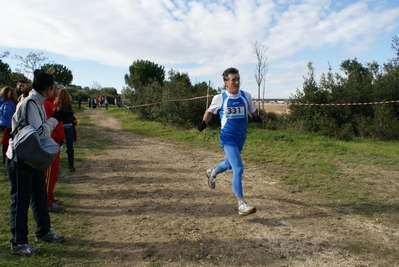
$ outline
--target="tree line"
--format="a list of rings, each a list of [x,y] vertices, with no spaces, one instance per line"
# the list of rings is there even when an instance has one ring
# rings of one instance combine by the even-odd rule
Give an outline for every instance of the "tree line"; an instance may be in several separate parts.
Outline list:
[[[72,84],[73,78],[73,72],[67,67],[49,60],[44,54],[43,52],[35,53],[30,51],[26,56],[14,55],[14,59],[18,60],[20,63],[17,65],[21,68],[12,69],[5,61],[10,55],[10,51],[6,51],[0,54],[0,87],[5,86],[9,86],[14,87],[19,82],[28,83],[32,83],[32,80],[28,76],[33,73],[35,69],[41,69],[53,75],[57,83],[65,87],[74,100],[76,100],[80,97],[86,100],[93,97],[98,97],[99,95],[106,96],[111,103],[119,96],[117,90],[112,87],[103,87],[95,81],[91,87],[91,88],[87,86],[83,87],[79,85]]]
[[[395,36],[392,40],[392,48],[395,52],[395,57],[389,60],[381,66],[376,62],[361,64],[356,58],[345,60],[339,65],[343,74],[333,73],[331,69],[325,74],[323,73],[318,83],[315,79],[312,63],[308,63],[308,74],[304,79],[303,87],[290,97],[291,102],[303,105],[290,105],[289,126],[295,128],[307,131],[316,132],[340,139],[349,139],[353,137],[363,137],[384,140],[399,140],[399,103],[364,105],[356,105],[356,103],[372,103],[399,100],[399,39]],[[305,105],[307,103],[332,104],[328,106],[319,106]],[[342,106],[334,104],[349,104]]]
[[[261,127],[269,130],[284,129],[315,132],[335,138],[346,140],[356,137],[372,138],[382,140],[399,140],[399,104],[357,105],[350,103],[358,103],[379,102],[391,100],[399,100],[399,39],[395,36],[392,40],[392,49],[395,53],[395,57],[389,60],[381,66],[376,62],[362,64],[356,58],[345,60],[340,64],[340,69],[343,74],[333,73],[331,67],[327,73],[322,74],[319,83],[315,79],[315,72],[311,62],[308,63],[308,74],[304,78],[303,87],[290,96],[289,114],[278,114],[261,110],[260,115],[264,118]],[[127,85],[122,91],[123,99],[131,105],[135,106],[134,110],[140,119],[157,121],[163,123],[168,123],[188,128],[193,127],[201,120],[206,104],[206,98],[193,101],[171,101],[175,99],[187,99],[207,95],[209,85],[205,81],[192,85],[188,73],[182,73],[172,69],[168,71],[168,76],[166,80],[164,67],[153,62],[145,60],[136,60],[129,68],[129,73],[125,75],[125,81]],[[258,85],[258,95],[260,90],[260,68],[267,69],[267,64],[257,56],[257,70],[254,76]],[[263,58],[267,49],[256,42],[253,46],[254,55],[260,51]],[[210,95],[220,93],[224,88],[209,88]],[[219,122],[215,115],[211,125],[216,126]],[[326,106],[307,104],[331,104]]]

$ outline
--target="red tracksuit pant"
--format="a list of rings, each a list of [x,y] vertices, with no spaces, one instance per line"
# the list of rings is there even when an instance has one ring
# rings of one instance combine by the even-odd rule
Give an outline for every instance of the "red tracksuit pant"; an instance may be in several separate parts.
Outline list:
[[[59,152],[51,166],[45,171],[46,184],[47,194],[47,199],[48,207],[52,205],[54,201],[54,190],[58,177],[59,168],[60,164],[60,154]]]

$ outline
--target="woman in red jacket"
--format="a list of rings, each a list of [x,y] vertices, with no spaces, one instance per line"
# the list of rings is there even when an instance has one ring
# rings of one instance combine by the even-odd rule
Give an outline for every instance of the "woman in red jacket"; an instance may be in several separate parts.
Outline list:
[[[58,177],[60,162],[60,152],[59,152],[49,169],[45,170],[46,184],[47,189],[48,211],[51,212],[63,212],[66,210],[64,206],[59,205],[58,201],[55,201],[54,194],[54,190]],[[47,118],[51,118],[55,111],[56,107],[54,103],[55,100],[58,95],[58,85],[55,81],[54,88],[54,94],[50,97],[45,100],[43,104],[45,108]],[[65,139],[65,135],[62,121],[60,121],[54,129],[51,136],[57,144],[61,146]]]

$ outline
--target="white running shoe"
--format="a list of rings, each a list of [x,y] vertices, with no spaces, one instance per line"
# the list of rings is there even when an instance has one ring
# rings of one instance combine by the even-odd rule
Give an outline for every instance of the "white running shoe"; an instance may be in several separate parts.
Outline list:
[[[213,170],[212,169],[208,169],[207,168],[206,173],[208,180],[208,185],[211,189],[215,189],[216,183],[216,176],[213,176],[212,173]]]
[[[249,206],[246,202],[244,202],[238,206],[238,211],[240,216],[245,216],[256,212],[256,207],[253,207]]]

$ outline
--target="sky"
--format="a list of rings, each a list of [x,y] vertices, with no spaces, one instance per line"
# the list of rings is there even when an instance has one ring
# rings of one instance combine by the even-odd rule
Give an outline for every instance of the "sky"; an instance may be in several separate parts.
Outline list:
[[[73,72],[73,84],[91,87],[98,85],[115,88],[120,92],[126,86],[124,77],[135,60],[148,60],[164,67],[166,72],[172,69],[189,75],[192,83],[209,82],[214,89],[224,86],[221,75],[226,68],[235,67],[239,69],[241,77],[241,89],[250,92],[254,98],[259,97],[255,76],[257,59],[253,52],[253,43],[257,42],[265,46],[268,66],[265,88],[265,98],[287,99],[298,89],[302,89],[303,82],[308,73],[307,63],[312,61],[317,81],[322,73],[327,73],[330,65],[333,72],[341,73],[339,65],[346,59],[356,59],[363,64],[374,61],[381,65],[396,56],[391,48],[392,38],[399,35],[399,0],[181,0],[12,0],[0,0],[3,25],[0,29],[0,52],[9,51],[10,55],[2,60],[14,70],[20,67],[15,55],[26,56],[29,52],[42,53],[52,62],[64,65]]]

